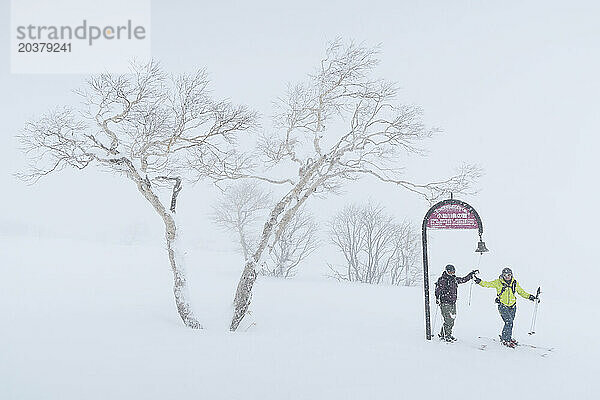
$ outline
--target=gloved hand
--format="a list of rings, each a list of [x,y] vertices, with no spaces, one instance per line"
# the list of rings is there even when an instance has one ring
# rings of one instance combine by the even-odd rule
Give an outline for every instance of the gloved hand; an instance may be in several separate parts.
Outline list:
[[[479,284],[481,281],[481,279],[475,276],[473,279],[474,279],[475,283]]]
[[[540,301],[538,297],[537,299],[537,297],[533,295],[529,295],[529,300],[533,301],[537,300],[538,302]]]
[[[478,274],[479,272],[480,271],[476,269],[476,270],[471,271],[471,274],[474,275]]]
[[[436,297],[436,304],[439,305],[440,303],[440,299]]]

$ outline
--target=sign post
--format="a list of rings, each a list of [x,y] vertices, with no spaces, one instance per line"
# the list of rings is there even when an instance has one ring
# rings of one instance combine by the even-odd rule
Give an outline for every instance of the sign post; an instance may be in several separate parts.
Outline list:
[[[450,199],[441,201],[432,206],[425,215],[422,226],[423,266],[424,295],[425,299],[425,319],[426,339],[431,341],[432,335],[431,329],[430,314],[429,280],[428,265],[427,228],[432,229],[478,229],[480,243],[482,243],[483,225],[480,217],[475,209],[465,202],[454,199]]]

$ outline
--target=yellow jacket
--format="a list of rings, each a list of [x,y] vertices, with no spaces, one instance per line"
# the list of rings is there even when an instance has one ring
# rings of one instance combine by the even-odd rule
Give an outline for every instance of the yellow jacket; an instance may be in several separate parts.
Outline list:
[[[503,304],[507,306],[512,307],[516,302],[516,293],[517,293],[524,298],[529,299],[530,294],[521,288],[517,281],[513,277],[510,282],[506,282],[502,277],[492,281],[485,281],[481,280],[478,284],[483,287],[495,288],[497,291],[497,296],[499,296],[499,301]],[[503,291],[503,286],[505,288]]]

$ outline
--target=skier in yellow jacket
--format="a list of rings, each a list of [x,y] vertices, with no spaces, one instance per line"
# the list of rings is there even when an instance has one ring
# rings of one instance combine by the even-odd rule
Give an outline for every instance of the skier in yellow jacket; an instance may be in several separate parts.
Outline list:
[[[491,281],[484,281],[477,277],[474,278],[475,282],[483,287],[495,288],[497,292],[496,303],[498,303],[498,308],[500,315],[504,322],[504,326],[500,337],[502,344],[510,347],[514,347],[518,344],[512,337],[513,322],[516,314],[516,293],[525,298],[532,301],[539,300],[534,296],[526,292],[513,277],[512,270],[508,267],[503,269],[501,274],[498,279]]]

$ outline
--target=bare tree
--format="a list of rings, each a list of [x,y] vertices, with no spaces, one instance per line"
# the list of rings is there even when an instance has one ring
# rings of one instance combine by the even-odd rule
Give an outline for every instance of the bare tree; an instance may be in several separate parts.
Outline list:
[[[346,261],[346,266],[342,268],[330,267],[335,277],[343,280],[374,284],[386,283],[411,285],[417,279],[418,269],[417,265],[418,257],[417,248],[418,238],[411,226],[407,221],[396,223],[391,215],[387,214],[383,207],[370,203],[364,206],[351,205],[347,206],[336,215],[329,224],[330,240],[342,253]]]
[[[413,224],[406,220],[396,225],[394,240],[395,255],[390,264],[389,273],[390,284],[394,285],[413,286],[420,282],[422,278],[422,271],[420,254],[421,248],[421,244],[418,231],[414,228]]]
[[[263,263],[259,272],[264,275],[287,278],[295,276],[298,266],[313,252],[317,249],[320,243],[317,237],[318,227],[312,215],[308,213],[303,206],[292,217],[290,221],[282,232],[279,239],[270,250],[268,254],[268,259]]]
[[[259,227],[257,223],[266,213],[272,205],[271,194],[266,192],[255,181],[244,180],[233,183],[225,189],[214,207],[211,217],[213,221],[227,231],[233,233],[243,255],[247,262],[253,253],[257,242]],[[319,243],[317,236],[317,226],[312,215],[304,209],[300,209],[282,234],[280,240],[269,250],[268,255],[261,265],[259,272],[263,275],[288,278],[294,276],[300,263],[316,249]]]
[[[335,278],[351,281],[360,275],[359,271],[361,268],[359,256],[361,250],[365,247],[364,243],[367,237],[362,232],[363,225],[362,223],[363,217],[361,208],[357,205],[348,205],[341,210],[329,223],[329,236],[331,241],[342,253],[346,261],[346,270],[342,272],[330,266]]]
[[[278,166],[275,172],[282,174],[286,166],[295,166],[297,173],[278,176],[252,175],[237,169],[221,170],[217,179],[254,177],[268,182],[291,186],[275,204],[265,223],[257,248],[243,269],[234,300],[234,314],[229,329],[236,330],[246,313],[251,302],[253,286],[257,276],[257,269],[266,248],[273,248],[296,213],[311,196],[338,190],[348,181],[367,175],[394,184],[417,194],[432,202],[450,192],[459,193],[467,191],[480,173],[478,167],[464,166],[451,178],[426,184],[416,184],[404,177],[401,155],[424,152],[417,144],[433,134],[433,130],[427,129],[422,122],[420,108],[412,105],[399,105],[395,103],[396,85],[383,79],[375,79],[370,76],[378,63],[378,50],[351,43],[346,45],[339,40],[330,45],[315,72],[309,75],[305,82],[290,87],[285,95],[278,99],[275,117],[276,130],[262,136],[259,147],[268,166]]]
[[[235,234],[236,238],[239,243],[241,251],[246,261],[250,257],[257,242],[257,222],[269,208],[271,204],[270,194],[266,192],[254,182],[246,180],[236,182],[225,189],[213,209],[212,220],[218,225],[226,230]]]
[[[178,313],[186,326],[193,328],[203,328],[192,312],[188,298],[186,276],[178,246],[178,236],[175,215],[178,196],[185,182],[198,180],[210,175],[210,171],[219,163],[219,168],[226,168],[237,159],[234,146],[237,134],[254,126],[255,115],[244,107],[236,106],[227,101],[216,101],[210,97],[208,89],[209,82],[204,71],[169,77],[155,61],[142,65],[132,65],[131,73],[121,75],[103,74],[89,78],[84,88],[77,92],[82,98],[83,106],[79,111],[67,107],[50,112],[35,120],[28,122],[19,138],[31,161],[31,170],[20,175],[23,179],[33,182],[44,176],[67,167],[83,170],[92,164],[129,178],[143,197],[154,209],[164,223],[168,256],[174,279],[174,295]],[[160,197],[165,189],[170,193],[168,201],[163,201]],[[195,168],[189,167],[192,161]]]

